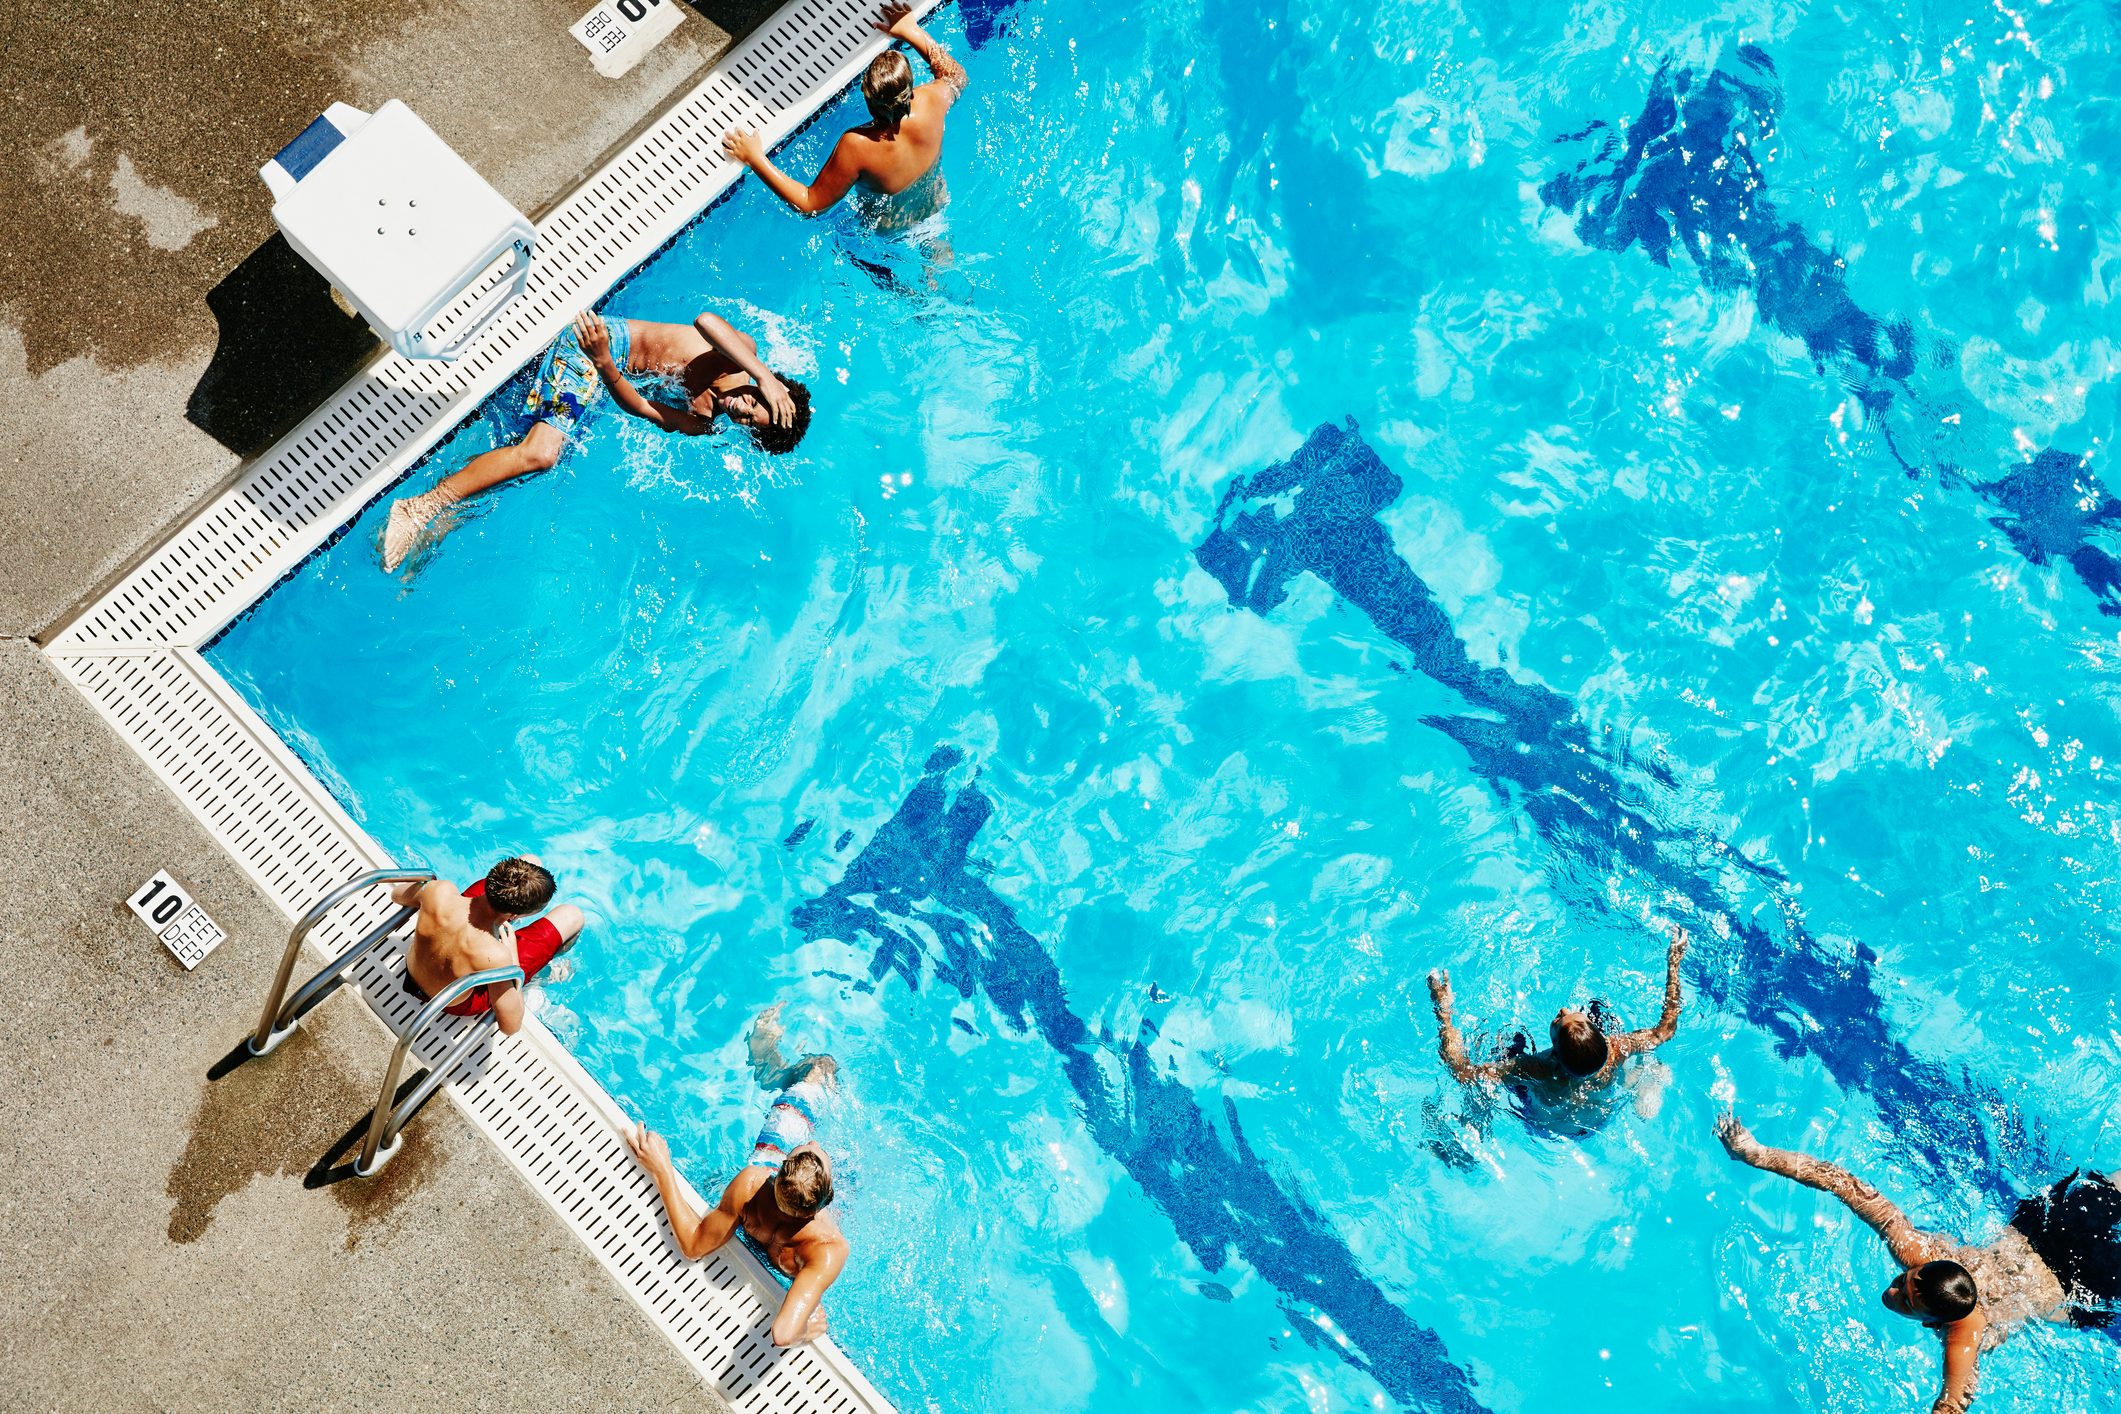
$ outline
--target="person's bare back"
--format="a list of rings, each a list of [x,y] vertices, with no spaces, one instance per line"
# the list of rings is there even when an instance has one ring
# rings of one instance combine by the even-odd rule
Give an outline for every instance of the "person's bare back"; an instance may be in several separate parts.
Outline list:
[[[407,959],[408,973],[432,995],[459,978],[516,962],[513,944],[500,935],[501,925],[483,898],[465,898],[451,882],[437,879],[420,887],[417,900],[420,909]]]
[[[929,84],[913,90],[910,111],[895,129],[876,122],[845,131],[840,141],[856,171],[855,184],[889,196],[903,192],[929,173],[941,152],[949,98],[943,84]]]
[[[740,1225],[745,1234],[764,1251],[772,1263],[790,1278],[819,1263],[830,1263],[835,1271],[844,1264],[848,1243],[829,1211],[803,1216],[784,1211],[773,1190],[774,1171],[747,1166],[730,1186],[740,1194]],[[806,1145],[795,1152],[823,1152],[817,1145]]]
[[[571,945],[584,923],[579,908],[562,904],[518,935],[516,924],[546,907],[556,890],[552,876],[532,858],[509,858],[498,863],[482,880],[463,892],[446,879],[399,885],[392,893],[396,903],[419,908],[406,960],[406,988],[422,999],[434,997],[460,979],[496,968],[520,966],[531,976]],[[510,1035],[520,1029],[526,1013],[521,983],[509,982],[459,1000],[447,1009],[454,1015],[473,1015],[490,1008],[501,1031]]]
[[[809,216],[833,207],[853,189],[871,194],[871,223],[890,229],[901,228],[940,209],[947,199],[937,170],[948,111],[965,89],[969,78],[961,65],[917,23],[905,3],[885,3],[876,27],[917,50],[934,76],[929,83],[914,85],[910,63],[893,48],[880,53],[864,73],[862,88],[873,122],[845,131],[815,178],[805,184],[782,172],[769,156],[757,131],[740,127],[724,135],[724,153],[750,167],[792,209]],[[935,178],[920,193],[911,192],[933,174]],[[904,203],[890,199],[912,193]]]

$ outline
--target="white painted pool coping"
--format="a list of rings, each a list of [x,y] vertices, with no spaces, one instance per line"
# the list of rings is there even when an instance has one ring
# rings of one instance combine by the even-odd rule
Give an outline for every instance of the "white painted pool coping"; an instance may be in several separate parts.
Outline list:
[[[378,358],[47,642],[46,655],[291,920],[334,885],[392,862],[202,656],[200,648],[336,533],[591,304],[652,255],[744,174],[720,152],[719,136],[732,125],[756,126],[772,146],[845,88],[886,41],[872,26],[878,0],[792,0],[723,58],[699,85],[539,223],[535,264],[525,295],[455,364]],[[482,1043],[466,1079],[447,1087],[454,1102],[492,1140],[707,1381],[742,1411],[836,1414],[893,1409],[831,1340],[778,1350],[767,1335],[781,1288],[738,1243],[688,1263],[673,1242],[654,1187],[622,1142],[623,1111],[535,1018],[519,1035]],[[356,967],[363,993],[386,1026],[403,1027],[415,1005],[397,984],[394,953]],[[311,935],[312,946],[331,957],[360,936],[384,914],[380,892],[360,909],[349,905]],[[488,286],[479,281],[439,322],[445,338]],[[452,1033],[437,1027],[430,1054]]]

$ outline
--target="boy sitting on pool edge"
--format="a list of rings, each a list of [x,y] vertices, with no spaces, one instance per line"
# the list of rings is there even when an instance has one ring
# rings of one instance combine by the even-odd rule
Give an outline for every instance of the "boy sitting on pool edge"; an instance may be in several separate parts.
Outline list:
[[[509,480],[554,467],[590,411],[606,390],[623,410],[668,432],[697,436],[713,431],[718,417],[747,428],[759,449],[778,455],[795,449],[810,423],[809,390],[800,381],[775,374],[759,357],[755,341],[712,312],[703,312],[689,325],[601,317],[586,310],[546,351],[524,406],[533,421],[519,442],[481,454],[427,492],[394,501],[382,535],[382,568],[393,572],[421,542],[438,540],[452,525],[441,513],[456,503]],[[683,384],[684,404],[649,400],[631,381],[634,374],[673,379]]]
[[[825,1209],[834,1199],[829,1158],[814,1139],[817,1105],[836,1083],[837,1063],[828,1055],[808,1055],[789,1065],[778,1050],[783,1033],[777,1004],[759,1015],[749,1037],[754,1076],[763,1088],[777,1091],[745,1167],[730,1181],[714,1210],[702,1213],[686,1198],[665,1140],[642,1124],[625,1135],[628,1147],[655,1180],[679,1248],[687,1259],[699,1259],[720,1248],[739,1230],[759,1247],[773,1267],[791,1280],[772,1325],[771,1339],[783,1347],[820,1338],[829,1328],[820,1300],[844,1268],[850,1244]]]
[[[533,855],[503,859],[461,892],[448,880],[400,883],[391,891],[394,903],[419,909],[402,979],[404,990],[424,1002],[459,978],[496,967],[520,965],[526,981],[476,989],[447,1007],[447,1015],[472,1016],[491,1010],[501,1033],[512,1035],[520,1030],[527,1014],[523,988],[576,942],[586,922],[577,906],[565,903],[529,923],[523,921],[547,908],[556,893],[556,880]]]

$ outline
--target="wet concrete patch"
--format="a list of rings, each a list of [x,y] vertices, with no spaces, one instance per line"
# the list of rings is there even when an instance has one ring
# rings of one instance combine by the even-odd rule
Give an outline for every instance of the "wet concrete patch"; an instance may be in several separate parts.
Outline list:
[[[311,1028],[319,1023],[314,1018],[270,1056],[253,1060],[205,1087],[191,1120],[184,1150],[168,1174],[165,1187],[172,1204],[166,1233],[173,1242],[190,1243],[205,1235],[221,1202],[261,1177],[302,1177],[375,1102],[385,1047],[380,1035],[373,1042],[378,1058],[377,1074],[366,1077],[350,1073]],[[435,1175],[447,1158],[438,1135],[422,1134],[422,1121],[415,1119],[397,1158],[372,1179],[348,1179],[325,1188],[346,1215],[344,1246],[353,1251],[368,1230],[384,1222]]]
[[[112,368],[130,367],[197,347],[213,339],[213,323],[198,299],[271,233],[269,202],[255,170],[334,99],[349,99],[357,85],[345,66],[366,48],[397,34],[443,0],[366,0],[357,6],[310,0],[172,0],[145,6],[66,5],[34,2],[11,10],[0,46],[0,128],[15,149],[42,156],[20,168],[27,180],[0,210],[0,307],[22,331],[33,375],[83,353]]]

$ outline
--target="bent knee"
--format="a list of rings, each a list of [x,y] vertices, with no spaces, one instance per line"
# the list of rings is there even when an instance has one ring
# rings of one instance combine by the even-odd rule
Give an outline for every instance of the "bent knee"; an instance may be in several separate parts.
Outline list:
[[[565,439],[559,430],[550,423],[541,421],[534,425],[518,446],[527,470],[536,471],[548,470],[555,466],[565,450]]]
[[[544,915],[560,935],[563,945],[571,945],[579,936],[587,924],[585,916],[580,908],[572,904],[561,904]]]

